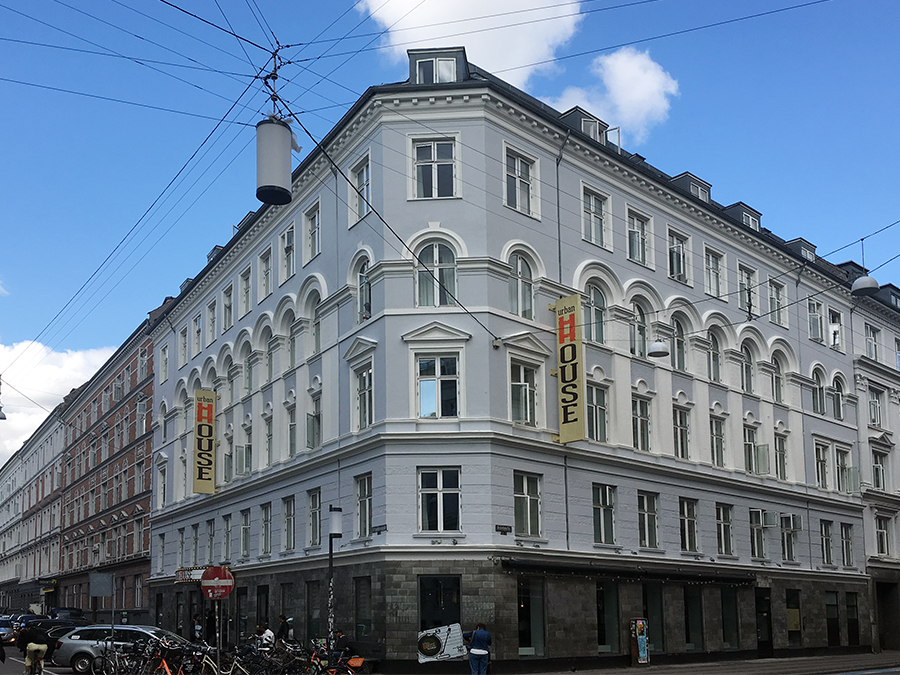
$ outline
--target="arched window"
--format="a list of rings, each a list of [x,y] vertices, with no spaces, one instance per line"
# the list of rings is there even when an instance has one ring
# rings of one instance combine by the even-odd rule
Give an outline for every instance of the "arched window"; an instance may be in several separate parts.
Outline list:
[[[748,345],[744,344],[741,348],[741,387],[744,392],[749,393],[753,393],[754,389],[754,384],[753,380],[754,374],[752,353]]]
[[[166,442],[167,438],[166,425],[167,407],[165,402],[162,402],[160,406],[159,415],[161,435],[161,440]]]
[[[318,354],[321,350],[321,329],[320,306],[321,302],[319,293],[313,290],[310,294],[306,302],[306,315],[310,320],[310,343],[309,348],[311,354]]]
[[[600,288],[593,284],[588,284],[586,291],[588,298],[584,311],[585,335],[587,340],[599,343],[604,342],[605,326],[605,313],[606,305],[605,298]]]
[[[776,356],[773,356],[772,361],[772,389],[774,402],[783,403],[784,399],[784,387],[783,370],[780,359]]]
[[[245,343],[241,351],[241,357],[243,368],[243,395],[249,394],[252,390],[253,378],[253,368],[251,360],[251,349],[249,344]]]
[[[630,325],[630,350],[633,355],[644,358],[647,352],[647,328],[645,314],[642,308],[636,303],[632,303],[632,319]]]
[[[511,270],[509,280],[509,291],[510,311],[527,319],[533,319],[533,279],[530,265],[522,255],[513,254],[510,259]]]
[[[722,356],[720,343],[718,338],[714,332],[710,331],[708,334],[709,345],[709,349],[707,353],[708,369],[708,376],[710,381],[721,382],[721,370]]]
[[[824,379],[822,373],[816,370],[813,374],[814,385],[813,386],[813,399],[812,404],[813,412],[820,414],[825,414],[825,392]]]
[[[833,406],[833,417],[838,420],[843,420],[843,408],[844,388],[842,380],[836,376],[833,381],[833,389],[831,394]]]
[[[418,306],[446,306],[455,304],[456,286],[456,265],[454,251],[444,243],[432,242],[425,245],[418,253]]]
[[[358,317],[358,323],[362,323],[371,317],[371,287],[368,274],[369,264],[367,259],[363,259],[359,264],[357,270],[357,295]]]
[[[682,322],[677,319],[673,319],[672,324],[673,332],[672,343],[672,347],[670,355],[671,365],[673,369],[681,371],[686,371],[686,341],[684,328]]]

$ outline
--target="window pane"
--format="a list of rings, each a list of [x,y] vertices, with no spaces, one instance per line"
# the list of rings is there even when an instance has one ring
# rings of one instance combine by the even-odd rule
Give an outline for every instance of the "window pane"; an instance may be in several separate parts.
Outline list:
[[[421,477],[421,483],[423,488],[437,488],[438,482],[437,480],[438,476],[437,472],[433,471],[427,472],[422,472]]]
[[[443,488],[448,489],[457,489],[459,486],[459,472],[456,470],[444,470],[442,473]]]
[[[437,412],[436,407],[436,382],[433,380],[424,380],[420,382],[420,417],[436,417]]]
[[[440,372],[442,376],[451,376],[456,375],[456,357],[448,357],[446,358],[440,358]]]
[[[459,530],[459,493],[450,493],[448,494],[443,494],[443,529],[452,531]]]
[[[418,84],[434,84],[434,60],[424,60],[417,63],[418,77]]]
[[[437,197],[448,197],[453,196],[453,175],[454,169],[453,164],[439,164],[437,167]]]
[[[416,167],[416,182],[417,186],[416,195],[419,199],[433,196],[433,184],[432,167],[429,163],[425,165],[420,165]]]
[[[441,380],[441,416],[448,417],[452,417],[457,416],[457,392],[455,380]]]
[[[428,493],[422,495],[422,530],[434,531],[438,529],[438,513],[437,509],[438,503],[436,493]]]
[[[454,144],[452,142],[436,143],[437,155],[437,161],[448,161],[453,159],[453,148]]]
[[[433,377],[435,374],[435,359],[419,359],[419,376],[429,376]]]

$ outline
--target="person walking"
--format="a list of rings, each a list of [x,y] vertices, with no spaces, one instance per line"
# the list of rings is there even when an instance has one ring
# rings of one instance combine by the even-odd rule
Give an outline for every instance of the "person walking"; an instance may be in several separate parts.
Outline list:
[[[464,640],[468,641],[469,655],[469,663],[471,671],[471,675],[486,675],[489,661],[489,648],[491,644],[491,636],[484,623],[480,622],[476,625],[475,630],[466,632],[463,635]]]

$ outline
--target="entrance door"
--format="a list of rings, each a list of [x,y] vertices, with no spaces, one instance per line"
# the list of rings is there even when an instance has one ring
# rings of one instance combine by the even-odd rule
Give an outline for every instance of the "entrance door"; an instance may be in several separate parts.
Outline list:
[[[773,657],[773,652],[771,611],[770,588],[756,588],[757,643],[758,656],[762,658]]]
[[[881,649],[900,649],[900,635],[895,627],[900,623],[900,595],[897,583],[876,582],[877,615],[879,638]]]

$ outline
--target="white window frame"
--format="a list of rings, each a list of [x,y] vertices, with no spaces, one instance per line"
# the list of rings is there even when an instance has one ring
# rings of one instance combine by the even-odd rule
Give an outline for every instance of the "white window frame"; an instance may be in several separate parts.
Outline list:
[[[456,68],[457,64],[455,58],[449,58],[433,57],[435,58],[419,59],[416,60],[416,84],[433,84],[448,83],[457,81]],[[431,64],[430,78],[428,72],[422,69],[423,64]]]
[[[691,250],[691,236],[670,227],[668,231],[668,252],[667,261],[669,278],[690,286],[692,281]]]
[[[765,540],[765,513],[762,509],[754,508],[749,508],[751,557],[757,559],[766,559]]]
[[[241,511],[240,550],[240,556],[243,560],[249,557],[250,547],[250,530],[251,526],[250,511],[248,508]]]
[[[788,317],[788,313],[786,310],[786,287],[785,285],[770,278],[768,281],[769,311],[769,317],[771,322],[782,327],[787,327]]]
[[[583,320],[584,326],[583,335],[585,340],[600,344],[605,343],[607,305],[606,296],[601,286],[595,282],[589,282],[585,288],[586,301],[583,306]]]
[[[704,247],[704,287],[706,294],[720,299],[725,297],[727,285],[726,266],[726,255],[720,251],[708,247]],[[714,261],[715,265],[711,265]]]
[[[822,564],[828,566],[833,565],[833,521],[820,520],[820,545]]]
[[[202,314],[197,314],[192,320],[191,329],[192,333],[191,338],[191,358],[195,358],[201,351],[203,347],[202,334]],[[121,384],[117,381],[116,398],[117,402],[121,397]]]
[[[760,314],[760,307],[757,299],[758,295],[757,289],[758,285],[758,273],[756,269],[749,265],[739,261],[738,266],[738,305],[739,309],[758,315]]]
[[[679,497],[679,511],[681,550],[685,552],[697,552],[699,548],[698,510],[698,501],[694,499]]]
[[[271,554],[272,532],[272,510],[271,501],[261,505],[260,510],[260,537],[261,541],[260,548],[260,555],[266,556]]]
[[[283,230],[279,237],[279,245],[281,256],[281,265],[280,263],[281,274],[280,283],[283,284],[295,275],[296,271],[296,235],[295,222],[292,221],[288,227]]]
[[[892,533],[893,525],[893,518],[888,516],[880,515],[876,515],[875,519],[876,551],[878,556],[888,557],[892,555],[893,541]]]
[[[372,473],[367,473],[355,477],[356,493],[356,538],[368,538],[372,536],[372,528],[373,486]]]
[[[876,387],[869,386],[868,391],[868,424],[875,427],[882,428],[884,418],[885,402],[885,390]]]
[[[370,156],[368,152],[351,168],[350,174],[352,179],[350,186],[350,194],[351,216],[349,221],[351,227],[361,220],[371,212],[371,169]]]
[[[415,365],[417,416],[421,419],[457,419],[460,415],[461,392],[460,379],[460,354],[449,352],[416,352],[415,357]],[[442,405],[443,399],[442,395],[444,382],[453,382],[455,391],[454,399],[455,410],[445,412]],[[443,360],[452,360],[454,364],[455,373],[451,375],[443,373]],[[423,383],[434,383],[434,391],[426,395],[423,391]],[[422,367],[428,361],[433,362],[433,372],[423,374]],[[434,410],[426,415],[426,410],[430,411]],[[430,404],[426,409],[426,403]]]
[[[218,319],[217,308],[217,299],[212,299],[208,304],[206,309],[207,325],[207,337],[206,346],[208,346],[215,342],[218,332],[218,328],[217,323]]]
[[[223,290],[222,298],[223,314],[222,329],[223,333],[232,327],[234,322],[234,308],[233,304],[234,300],[234,287],[232,283],[229,283]]]
[[[315,488],[307,491],[308,523],[308,532],[307,543],[309,547],[317,547],[321,545],[322,530],[321,525],[322,505],[320,488]]]
[[[840,523],[841,547],[842,565],[846,567],[850,567],[854,566],[853,544],[853,525],[850,523]]]
[[[632,397],[632,415],[633,449],[644,452],[650,452],[652,447],[652,414],[651,399],[634,395]]]
[[[540,191],[540,163],[538,157],[524,151],[504,141],[503,146],[503,168],[504,174],[503,197],[503,204],[507,207],[532,218],[540,220],[541,216]],[[527,195],[528,203],[523,204],[522,194]],[[523,167],[528,167],[527,177],[523,171]]]
[[[775,474],[778,479],[783,480],[788,480],[788,451],[787,436],[780,434],[775,434]]]
[[[534,265],[528,256],[515,251],[510,257],[510,271],[508,293],[511,313],[526,319],[534,320]]]
[[[816,482],[816,486],[822,489],[826,490],[830,489],[831,459],[831,445],[817,440],[814,444],[814,455]]]
[[[880,344],[881,330],[873,325],[866,323],[865,326],[865,334],[866,356],[871,359],[877,361],[879,360],[880,352]]]
[[[433,136],[408,136],[409,176],[408,200],[414,200],[452,199],[461,197],[461,180],[460,173],[461,167],[459,133]],[[438,184],[439,166],[451,165],[452,169],[452,194],[438,194]],[[418,168],[420,166],[431,166],[431,194],[425,194],[419,195]],[[452,159],[437,159],[437,145],[448,143],[452,146]],[[431,144],[431,159],[419,161],[417,149]]]
[[[711,461],[714,466],[725,467],[725,441],[726,437],[725,422],[723,418],[710,416],[710,433]]]
[[[720,555],[725,555],[729,556],[733,555],[733,506],[724,504],[717,503],[715,508],[716,512],[717,544],[717,553]]]
[[[659,494],[642,491],[637,491],[638,509],[639,543],[640,548],[659,549],[658,526],[659,504]]]
[[[294,550],[296,546],[296,521],[295,498],[293,495],[282,499],[282,510],[284,537],[283,550],[288,551]]]
[[[513,475],[515,527],[515,537],[522,537],[537,538],[541,537],[542,527],[541,499],[542,475],[520,471],[514,471]]]
[[[533,427],[538,426],[540,392],[542,388],[542,370],[540,366],[520,358],[514,357],[509,360],[510,404],[510,420],[515,424]],[[516,400],[521,400],[523,413],[517,417]]]
[[[353,380],[352,390],[354,394],[355,406],[355,431],[361,431],[371,427],[374,421],[374,392],[373,363],[369,361],[352,370]]]
[[[268,296],[272,294],[274,285],[273,280],[272,249],[270,247],[258,255],[258,293],[257,302],[261,304]]]
[[[627,232],[626,253],[628,260],[646,267],[652,267],[653,237],[653,224],[652,217],[632,207],[628,207],[626,216]]]
[[[249,265],[239,274],[239,317],[242,317],[249,313],[252,307],[251,286],[251,268]]]
[[[599,442],[607,442],[609,425],[608,424],[609,388],[592,382],[586,382],[586,397],[587,437],[591,440]]]
[[[872,486],[874,490],[884,491],[888,491],[888,481],[889,473],[887,469],[890,457],[888,452],[877,449],[872,449],[872,465],[873,471]]]
[[[456,249],[448,242],[437,238],[424,243],[418,249],[416,257],[416,301],[418,307],[435,307],[456,306],[458,268],[457,263],[458,256]],[[439,260],[442,246],[454,257],[452,264]],[[430,263],[421,262],[423,251],[430,247],[432,260]],[[426,291],[431,294],[431,303],[424,302],[428,299]],[[448,288],[448,282],[452,279],[452,288]]]
[[[322,217],[322,206],[320,200],[317,199],[303,211],[303,222],[304,256],[303,265],[306,265],[321,253]]]
[[[829,307],[828,310],[828,330],[827,341],[829,347],[839,352],[843,353],[845,349],[844,334],[844,326],[843,313],[839,310]]]
[[[592,488],[594,534],[594,544],[615,545],[615,516],[616,488],[610,485],[593,483]]]
[[[807,301],[808,323],[809,339],[817,342],[824,343],[825,338],[824,325],[824,306],[822,302],[812,297],[808,297]]]
[[[611,216],[609,212],[610,196],[582,182],[582,236],[584,240],[608,250],[612,250]]]
[[[418,532],[423,533],[433,533],[460,532],[462,523],[462,507],[461,472],[460,467],[449,466],[442,467],[419,467],[417,480],[418,492]],[[425,518],[426,510],[426,500],[431,502],[433,498],[436,520],[434,528],[426,528]],[[451,528],[444,510],[451,506],[454,502],[457,516],[457,528]],[[435,485],[425,484],[425,476],[433,477]],[[455,474],[456,487],[448,483],[448,479]]]
[[[673,444],[675,457],[686,460],[690,458],[690,410],[685,408],[673,407]]]

